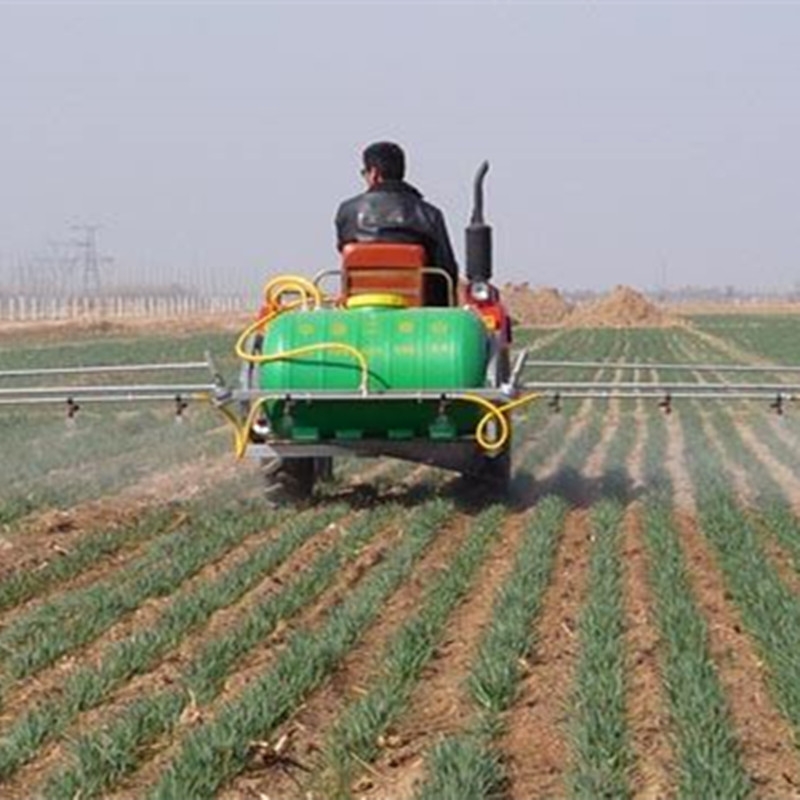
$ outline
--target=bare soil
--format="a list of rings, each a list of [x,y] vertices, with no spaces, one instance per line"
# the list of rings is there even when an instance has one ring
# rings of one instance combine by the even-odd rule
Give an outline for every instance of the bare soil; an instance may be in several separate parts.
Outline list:
[[[507,732],[500,742],[510,777],[509,797],[513,800],[530,800],[535,797],[549,798],[565,796],[564,778],[570,759],[567,737],[569,693],[578,651],[577,628],[578,615],[583,602],[588,569],[590,530],[587,512],[579,510],[569,514],[557,554],[553,580],[545,595],[542,614],[538,626],[538,641],[518,698],[512,709],[506,715]]]

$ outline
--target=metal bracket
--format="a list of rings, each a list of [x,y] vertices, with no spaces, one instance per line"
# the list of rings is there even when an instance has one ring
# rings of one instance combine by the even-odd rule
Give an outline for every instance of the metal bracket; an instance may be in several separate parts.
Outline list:
[[[80,405],[76,403],[72,397],[68,397],[66,401],[67,411],[67,421],[73,421],[77,414],[80,409]]]
[[[519,386],[520,377],[525,367],[529,352],[528,348],[525,348],[517,353],[509,380],[509,385],[512,390],[516,390]]]
[[[188,407],[187,401],[179,394],[175,396],[176,421],[182,421],[184,412]]]

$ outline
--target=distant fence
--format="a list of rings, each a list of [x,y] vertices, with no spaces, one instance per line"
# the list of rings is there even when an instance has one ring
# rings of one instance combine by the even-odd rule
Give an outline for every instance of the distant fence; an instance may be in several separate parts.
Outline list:
[[[0,296],[0,321],[34,321],[139,317],[169,317],[208,314],[231,314],[253,310],[253,302],[239,296],[211,297],[181,296],[140,296],[130,295],[87,297],[45,297],[19,295],[15,296]]]

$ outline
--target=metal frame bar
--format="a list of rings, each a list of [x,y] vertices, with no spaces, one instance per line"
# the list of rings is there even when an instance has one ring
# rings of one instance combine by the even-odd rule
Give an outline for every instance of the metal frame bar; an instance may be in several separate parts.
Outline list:
[[[446,281],[448,293],[449,307],[457,307],[457,302],[456,289],[454,280],[442,267],[429,266],[419,268],[423,275],[428,274],[442,278]],[[337,275],[341,278],[345,271],[340,268],[335,269],[328,269],[320,271],[314,276],[313,281],[314,286],[320,288],[322,282],[325,278]],[[393,268],[390,266],[385,268],[387,271]]]
[[[566,361],[528,360],[525,368],[547,368],[554,367],[572,369],[598,368],[631,370],[638,369],[650,369],[667,371],[672,370],[680,370],[702,372],[729,372],[800,373],[800,366],[780,365],[767,366],[763,365],[722,364],[666,363],[594,361]]]
[[[646,398],[663,399],[668,397],[673,400],[680,399],[702,399],[751,400],[780,399],[788,401],[798,400],[798,395],[792,393],[769,391],[734,391],[730,392],[720,391],[696,391],[696,387],[687,385],[687,390],[667,392],[655,389],[648,389],[616,391],[612,389],[606,390],[571,390],[542,392],[542,398],[546,400],[583,399],[633,399]]]
[[[0,379],[23,377],[36,377],[52,375],[66,375],[77,374],[82,375],[112,373],[176,371],[208,369],[210,365],[208,361],[198,361],[194,362],[136,364],[124,365],[98,365],[82,367],[69,367],[7,370],[0,371]]]
[[[534,392],[538,391],[583,390],[608,390],[613,389],[624,390],[645,388],[665,392],[678,391],[687,387],[699,391],[746,391],[750,390],[765,391],[800,391],[800,384],[780,383],[738,383],[716,382],[707,383],[693,382],[677,382],[667,383],[624,381],[616,382],[574,381],[554,381],[550,382],[525,382],[519,387],[525,390]]]
[[[183,394],[199,392],[214,392],[218,387],[213,384],[165,384],[161,385],[145,384],[133,385],[79,386],[23,387],[17,388],[0,388],[0,398],[12,398],[16,396],[27,397],[39,397],[71,395],[77,397],[94,394],[99,395],[113,396],[120,395],[125,396],[138,393],[153,395],[173,396],[177,394]]]
[[[432,400],[448,402],[457,401],[465,394],[476,395],[488,400],[503,403],[512,398],[501,389],[493,388],[477,388],[458,390],[450,389],[434,390],[394,390],[363,392],[356,390],[350,392],[334,390],[315,390],[267,391],[252,389],[233,390],[226,393],[226,398],[237,401],[252,400],[282,400],[290,402],[338,401],[358,402],[380,400],[411,400],[423,402]]]

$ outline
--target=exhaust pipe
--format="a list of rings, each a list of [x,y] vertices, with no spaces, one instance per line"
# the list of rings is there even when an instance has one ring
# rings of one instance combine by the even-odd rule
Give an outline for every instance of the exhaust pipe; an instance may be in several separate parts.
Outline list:
[[[484,161],[478,169],[474,181],[474,191],[473,206],[470,224],[466,227],[466,274],[469,282],[490,282],[492,275],[492,228],[485,223],[483,215],[483,182],[489,169],[489,161]]]

